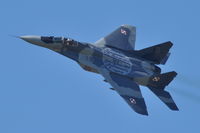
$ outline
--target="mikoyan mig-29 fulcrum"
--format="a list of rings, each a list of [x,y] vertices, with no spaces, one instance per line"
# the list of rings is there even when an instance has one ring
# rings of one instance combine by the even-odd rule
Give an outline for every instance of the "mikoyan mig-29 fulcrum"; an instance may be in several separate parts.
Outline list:
[[[134,111],[140,114],[144,115],[148,115],[148,114],[144,99],[141,93],[139,86],[140,85],[148,87],[152,92],[172,110],[179,110],[172,98],[170,94],[164,89],[174,78],[178,74],[174,71],[165,73],[161,73],[161,69],[156,65],[165,64],[170,54],[169,51],[173,44],[170,41],[146,48],[139,50],[135,50],[136,30],[135,26],[126,25],[122,25],[110,34],[94,43],[85,43],[81,42],[68,38],[63,37],[45,36],[20,36],[20,38],[30,43],[47,48],[63,55],[77,62],[84,70],[95,73],[100,74],[105,78],[105,82],[109,83],[112,87],[111,89],[115,90],[128,104]]]

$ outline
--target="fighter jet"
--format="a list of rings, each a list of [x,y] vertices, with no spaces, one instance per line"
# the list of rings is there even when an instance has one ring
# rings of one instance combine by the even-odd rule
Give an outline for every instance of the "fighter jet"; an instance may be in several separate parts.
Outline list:
[[[128,104],[134,111],[140,114],[144,115],[148,115],[147,108],[139,86],[140,85],[148,87],[154,94],[172,110],[178,110],[178,107],[176,105],[169,92],[166,91],[165,88],[175,77],[178,74],[174,71],[165,73],[161,73],[161,68],[157,66],[161,64],[164,65],[168,59],[170,55],[169,51],[173,44],[169,41],[153,46],[139,50],[135,50],[136,32],[136,27],[129,25],[122,25],[110,34],[94,43],[86,43],[77,41],[70,38],[63,37],[45,36],[34,36],[28,35],[24,36],[20,36],[20,38],[27,42],[50,49],[75,61],[85,70],[91,72],[102,75],[105,79],[104,81],[110,84],[112,87],[111,89],[117,92]]]

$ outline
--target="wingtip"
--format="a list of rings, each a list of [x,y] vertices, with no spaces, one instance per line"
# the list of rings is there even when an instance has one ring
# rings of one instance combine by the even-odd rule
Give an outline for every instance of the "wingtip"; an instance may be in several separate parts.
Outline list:
[[[142,112],[136,112],[139,114],[143,116],[149,116],[148,112],[144,112],[140,113]]]
[[[141,115],[147,116],[150,114],[147,113],[145,113]]]
[[[135,112],[142,115],[147,116],[149,115],[147,110],[143,110],[137,111],[135,109]]]
[[[175,103],[174,104],[170,109],[173,111],[179,111],[179,109]]]
[[[146,109],[142,114],[143,115],[148,116],[149,115]]]

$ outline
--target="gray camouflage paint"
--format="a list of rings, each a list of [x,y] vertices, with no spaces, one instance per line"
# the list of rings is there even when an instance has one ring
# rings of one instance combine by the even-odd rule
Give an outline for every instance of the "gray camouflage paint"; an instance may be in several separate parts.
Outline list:
[[[150,62],[133,55],[129,57],[126,51],[133,51],[135,47],[136,32],[136,28],[132,26],[128,25],[122,25],[112,33],[93,44],[87,43],[82,43],[74,40],[70,40],[62,37],[59,41],[59,38],[52,38],[36,36],[25,36],[19,37],[28,42],[44,47],[48,48],[65,56],[75,61],[85,70],[96,73],[100,74],[104,77],[106,82],[110,83],[114,89],[130,106],[136,112],[144,115],[148,115],[148,114],[144,99],[142,95],[140,90],[139,85],[148,86],[152,79],[154,78],[156,65]],[[174,110],[178,110],[173,100],[168,92],[161,90],[157,90],[150,88],[168,107]]]

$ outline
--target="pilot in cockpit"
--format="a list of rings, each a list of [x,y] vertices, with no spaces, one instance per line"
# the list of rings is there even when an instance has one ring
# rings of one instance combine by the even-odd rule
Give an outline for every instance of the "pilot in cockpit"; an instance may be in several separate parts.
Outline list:
[[[41,39],[43,42],[48,43],[61,43],[65,45],[63,46],[77,46],[78,45],[77,42],[72,39],[68,38],[61,37],[47,36],[42,36]]]
[[[73,46],[74,44],[74,40],[69,38],[64,38],[64,44],[69,46]]]

